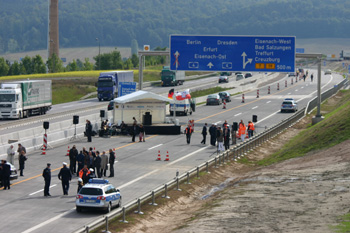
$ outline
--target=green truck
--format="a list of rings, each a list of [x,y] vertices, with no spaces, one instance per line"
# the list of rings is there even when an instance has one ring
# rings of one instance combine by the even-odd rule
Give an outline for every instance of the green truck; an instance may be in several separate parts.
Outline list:
[[[0,118],[5,119],[19,119],[24,117],[28,117],[32,115],[41,115],[46,114],[47,111],[51,109],[52,103],[52,89],[51,80],[27,80],[25,81],[15,81],[1,84],[0,93]]]
[[[176,71],[170,70],[170,67],[168,66],[163,66],[163,68],[161,72],[161,85],[164,86],[174,86],[181,85],[184,83],[185,79],[185,72],[183,71]]]

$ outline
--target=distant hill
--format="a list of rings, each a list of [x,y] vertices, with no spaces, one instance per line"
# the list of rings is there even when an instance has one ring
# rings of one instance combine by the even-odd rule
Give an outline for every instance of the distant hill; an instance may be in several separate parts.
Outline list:
[[[340,0],[204,0],[123,0],[59,0],[59,10],[60,44],[61,48],[84,47],[96,46],[96,37],[100,38],[101,46],[129,47],[132,39],[136,39],[139,45],[150,44],[152,48],[159,46],[163,47],[168,46],[170,34],[242,35],[294,35],[298,38],[349,38],[350,12],[350,1]],[[47,49],[47,34],[48,0],[0,0],[0,53]]]

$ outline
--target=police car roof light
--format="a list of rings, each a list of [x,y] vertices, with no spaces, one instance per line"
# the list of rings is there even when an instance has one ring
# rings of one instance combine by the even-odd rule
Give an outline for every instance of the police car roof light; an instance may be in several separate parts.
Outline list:
[[[109,181],[105,179],[93,178],[94,179],[89,179],[89,183],[94,184],[108,184],[109,182]]]

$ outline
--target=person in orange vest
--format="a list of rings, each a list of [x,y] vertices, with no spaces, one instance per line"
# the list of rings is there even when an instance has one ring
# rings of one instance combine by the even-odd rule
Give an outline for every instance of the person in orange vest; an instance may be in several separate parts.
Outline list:
[[[187,143],[188,144],[190,144],[191,136],[192,132],[193,134],[193,129],[189,123],[187,127],[185,130],[186,137]]]
[[[249,120],[248,125],[248,136],[249,138],[253,136],[253,135],[254,129],[255,131],[254,125],[251,120],[250,122]]]
[[[89,176],[91,172],[89,170],[87,166],[88,165],[84,165],[84,168],[80,170],[79,175],[79,179],[80,177],[83,181],[83,185],[84,184],[88,183],[89,179]]]
[[[243,124],[243,120],[241,120],[239,127],[239,132],[241,139],[241,140],[243,143],[246,136],[246,127],[244,123]]]

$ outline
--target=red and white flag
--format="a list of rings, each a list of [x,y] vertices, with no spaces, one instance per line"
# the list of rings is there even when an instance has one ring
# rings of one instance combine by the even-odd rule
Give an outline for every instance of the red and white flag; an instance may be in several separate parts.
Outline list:
[[[176,95],[176,100],[180,100],[191,99],[190,90],[188,89],[182,92],[177,92]]]

